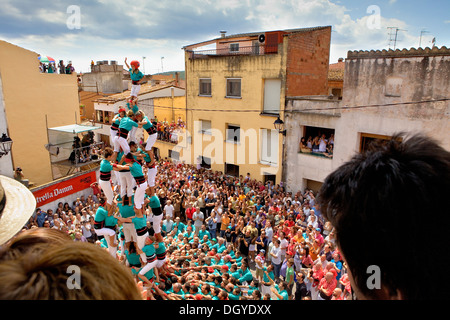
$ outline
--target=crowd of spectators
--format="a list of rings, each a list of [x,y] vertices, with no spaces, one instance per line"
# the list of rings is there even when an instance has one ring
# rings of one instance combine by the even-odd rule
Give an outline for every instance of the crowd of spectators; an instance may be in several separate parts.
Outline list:
[[[39,71],[42,73],[52,73],[67,74],[71,74],[75,72],[75,68],[73,66],[71,61],[69,61],[67,65],[65,65],[63,60],[60,60],[57,66],[53,61],[46,63],[40,62],[39,65]]]
[[[184,120],[183,122],[180,116],[177,121],[169,122],[164,119],[164,121],[157,121],[157,119],[156,118],[157,126],[156,124],[157,130],[157,139],[162,141],[174,143],[178,143],[178,139],[179,135],[184,131],[185,125]]]
[[[265,184],[248,176],[235,177],[193,166],[164,159],[159,161],[156,183],[156,190],[164,216],[161,226],[167,257],[164,267],[160,268],[153,279],[142,278],[136,271],[137,267],[130,263],[130,249],[125,250],[122,243],[117,252],[117,259],[128,266],[136,278],[136,282],[143,281],[148,291],[147,299],[201,299],[206,300],[285,299],[306,300],[351,299],[352,295],[346,267],[336,246],[334,231],[329,223],[324,220],[312,189],[294,193],[286,191],[283,187],[270,181]],[[43,211],[38,208],[26,227],[54,228],[69,234],[74,241],[90,242],[108,250],[107,242],[97,237],[94,228],[94,217],[103,191],[94,182],[91,196],[77,198],[73,203],[59,203],[56,208]],[[123,240],[119,222],[116,237]],[[148,228],[152,227],[148,220]]]
[[[310,136],[306,139],[306,137],[302,137],[300,141],[300,152],[305,153],[312,153],[318,155],[322,155],[331,158],[333,157],[334,141],[334,134],[330,134],[327,138],[325,134],[321,134],[314,137]]]

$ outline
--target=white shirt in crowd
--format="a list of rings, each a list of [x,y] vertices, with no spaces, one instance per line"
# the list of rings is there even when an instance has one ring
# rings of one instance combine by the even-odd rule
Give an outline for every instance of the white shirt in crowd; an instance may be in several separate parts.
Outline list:
[[[166,218],[167,217],[169,217],[173,219],[173,216],[174,208],[172,204],[168,205],[165,205],[164,210]]]
[[[273,236],[273,231],[272,227],[267,228],[265,229],[266,235],[266,236],[268,239],[269,243],[272,242]]]
[[[288,247],[289,242],[288,242],[285,237],[284,239],[280,239],[280,247],[279,247],[281,251],[281,255],[285,256],[287,247]]]
[[[280,247],[273,246],[271,250],[271,254],[275,255],[277,257],[271,256],[272,258],[271,260],[273,264],[281,264],[281,251]]]

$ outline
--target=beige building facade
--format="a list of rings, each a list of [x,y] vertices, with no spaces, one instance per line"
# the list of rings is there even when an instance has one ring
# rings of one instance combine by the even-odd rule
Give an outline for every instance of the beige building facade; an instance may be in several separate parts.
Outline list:
[[[274,122],[279,118],[284,119],[284,109],[287,97],[305,94],[328,94],[327,81],[331,27],[309,28],[259,32],[232,35],[228,36],[224,34],[219,38],[184,47],[185,53],[187,124],[188,136],[181,152],[181,160],[234,176],[250,174],[252,178],[262,181],[271,180],[276,183],[283,181],[282,170],[282,159],[284,140],[284,135],[274,128]]]
[[[6,117],[9,135],[13,141],[12,150],[12,159],[13,167],[21,167],[26,178],[36,186],[53,180],[50,154],[44,146],[48,144],[47,127],[53,127],[72,124],[80,122],[77,78],[77,74],[40,73],[39,66],[38,53],[25,49],[4,41],[0,41],[0,74],[2,85],[4,110]]]

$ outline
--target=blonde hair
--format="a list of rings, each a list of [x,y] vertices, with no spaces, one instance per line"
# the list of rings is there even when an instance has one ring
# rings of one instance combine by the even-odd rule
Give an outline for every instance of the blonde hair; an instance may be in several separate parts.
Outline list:
[[[144,119],[145,115],[144,111],[140,110],[138,110],[135,114],[136,116],[141,115]]]

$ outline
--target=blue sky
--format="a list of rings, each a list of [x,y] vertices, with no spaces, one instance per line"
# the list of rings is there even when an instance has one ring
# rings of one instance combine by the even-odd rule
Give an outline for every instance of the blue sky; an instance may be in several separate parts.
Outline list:
[[[0,39],[4,40],[55,59],[72,60],[77,71],[88,72],[91,60],[115,60],[122,64],[124,58],[141,60],[145,56],[143,67],[148,74],[162,71],[184,70],[183,46],[219,37],[219,30],[226,30],[228,34],[329,25],[333,26],[330,56],[330,63],[336,62],[339,57],[345,58],[348,50],[389,49],[388,27],[399,27],[397,49],[418,47],[420,34],[423,29],[422,47],[431,46],[431,40],[435,37],[437,46],[450,46],[450,0],[421,1],[417,0],[224,0],[135,0],[131,3],[120,0],[64,0],[60,1],[38,0],[2,0],[2,9],[0,13]],[[72,9],[71,5],[79,9],[79,16]]]

